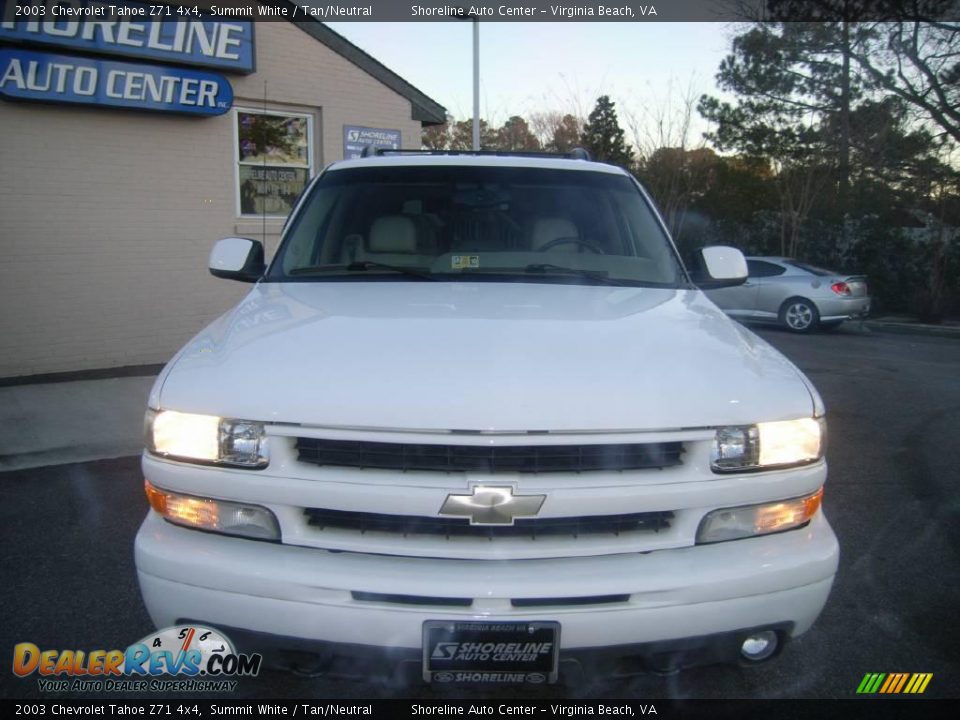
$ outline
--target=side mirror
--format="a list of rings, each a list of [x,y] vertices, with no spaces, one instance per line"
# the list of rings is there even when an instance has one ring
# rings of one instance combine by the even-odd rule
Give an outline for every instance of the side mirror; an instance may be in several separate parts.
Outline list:
[[[264,249],[262,243],[258,241],[244,238],[230,237],[218,241],[211,251],[209,259],[209,270],[212,275],[219,278],[238,280],[244,282],[255,282],[261,278],[266,269],[264,258]]]
[[[740,285],[744,283],[748,276],[748,270],[745,258],[741,251],[735,248],[726,246],[711,246],[700,249],[701,261],[701,270],[693,274],[694,282],[702,289],[715,289]]]

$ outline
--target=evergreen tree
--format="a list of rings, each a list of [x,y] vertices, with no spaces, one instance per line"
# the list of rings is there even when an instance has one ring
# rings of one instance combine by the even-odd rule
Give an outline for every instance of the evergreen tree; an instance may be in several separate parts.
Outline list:
[[[624,137],[624,130],[620,127],[614,104],[606,94],[599,97],[583,129],[581,140],[584,146],[591,154],[594,160],[610,163],[631,170],[634,162],[632,149],[627,146]]]

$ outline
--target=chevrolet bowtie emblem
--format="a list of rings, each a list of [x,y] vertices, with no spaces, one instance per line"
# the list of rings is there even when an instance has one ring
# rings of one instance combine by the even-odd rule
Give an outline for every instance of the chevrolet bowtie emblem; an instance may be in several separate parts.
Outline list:
[[[546,495],[513,495],[512,487],[476,486],[469,495],[449,494],[439,512],[440,515],[463,517],[469,517],[471,525],[513,525],[515,518],[536,516],[545,500]]]

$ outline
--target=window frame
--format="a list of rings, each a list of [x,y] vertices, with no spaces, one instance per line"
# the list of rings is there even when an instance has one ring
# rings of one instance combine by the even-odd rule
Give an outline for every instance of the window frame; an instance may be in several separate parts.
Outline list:
[[[307,111],[299,110],[282,110],[235,106],[232,110],[231,117],[233,129],[233,185],[235,205],[235,215],[237,219],[244,220],[264,218],[268,220],[279,220],[286,221],[292,216],[304,194],[305,190],[311,185],[315,171],[315,157],[314,114]],[[307,166],[297,165],[291,165],[287,167],[307,170],[307,179],[298,199],[291,208],[290,212],[285,215],[267,214],[258,213],[254,214],[243,214],[241,205],[240,170],[241,162],[239,156],[239,113],[303,118],[307,120],[307,146],[308,162]],[[244,163],[251,166],[262,166],[262,164]]]

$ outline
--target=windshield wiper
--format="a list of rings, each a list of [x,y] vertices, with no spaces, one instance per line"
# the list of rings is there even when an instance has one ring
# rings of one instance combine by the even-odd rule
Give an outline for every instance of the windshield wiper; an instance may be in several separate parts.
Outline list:
[[[392,271],[423,280],[435,281],[439,280],[429,272],[417,268],[380,263],[373,261],[357,261],[344,265],[323,265],[307,266],[293,269],[287,274],[292,275],[318,274],[330,271],[343,270],[350,272],[359,272],[374,269],[380,269]]]
[[[595,281],[603,284],[616,285],[623,285],[624,283],[616,279],[610,279],[608,271],[580,269],[581,268],[574,268],[548,263],[537,263],[528,265],[524,268],[524,272],[542,274],[563,274],[572,275]]]

